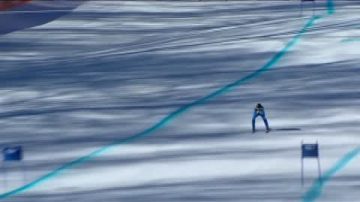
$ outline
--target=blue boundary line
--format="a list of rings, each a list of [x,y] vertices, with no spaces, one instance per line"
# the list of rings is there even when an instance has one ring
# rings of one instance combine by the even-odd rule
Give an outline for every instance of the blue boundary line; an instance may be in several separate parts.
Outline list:
[[[329,15],[331,15],[335,13],[335,5],[334,0],[327,0],[327,10]]]
[[[65,164],[62,166],[35,180],[25,185],[8,192],[4,193],[0,195],[0,199],[5,199],[19,194],[30,190],[49,180],[54,178],[62,174],[66,171],[72,169],[93,159],[107,152],[116,146],[129,143],[146,137],[167,125],[179,116],[188,111],[192,108],[196,106],[202,105],[211,100],[224,94],[229,92],[242,85],[248,81],[257,77],[268,70],[273,67],[299,42],[301,38],[322,16],[313,16],[305,25],[299,32],[299,33],[290,40],[284,48],[277,53],[263,66],[259,69],[252,73],[236,81],[225,86],[202,98],[193,102],[183,106],[168,115],[155,124],[151,127],[139,133],[134,135],[127,138],[121,139],[101,148],[98,149],[87,155],[75,160]]]
[[[341,40],[342,43],[353,43],[360,42],[360,38],[349,38]]]

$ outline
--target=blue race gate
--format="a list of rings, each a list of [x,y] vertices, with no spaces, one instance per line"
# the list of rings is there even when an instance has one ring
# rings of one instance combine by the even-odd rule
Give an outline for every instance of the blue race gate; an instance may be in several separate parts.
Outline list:
[[[4,175],[4,187],[5,191],[7,191],[8,185],[8,171],[12,172],[17,169],[15,169],[12,167],[11,166],[8,170],[8,164],[12,165],[12,163],[21,163],[20,166],[22,167],[21,170],[23,178],[23,183],[27,182],[26,181],[26,176],[25,167],[23,161],[23,157],[24,157],[23,153],[23,148],[20,146],[8,146],[10,147],[6,147],[2,150],[3,158],[3,162],[2,166]]]
[[[3,160],[6,161],[21,161],[23,158],[23,150],[21,146],[17,146],[15,147],[5,147],[3,150]]]
[[[319,181],[321,178],[321,169],[320,162],[319,149],[319,145],[317,141],[315,144],[304,144],[302,140],[301,145],[301,183],[303,187],[304,185],[304,159],[307,158],[313,158],[317,159],[318,167],[318,175]]]

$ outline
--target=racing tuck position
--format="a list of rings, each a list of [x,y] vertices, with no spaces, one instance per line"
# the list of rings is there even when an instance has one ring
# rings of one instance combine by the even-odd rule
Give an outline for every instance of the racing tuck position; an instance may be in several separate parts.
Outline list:
[[[265,114],[265,110],[263,106],[262,107],[261,103],[257,103],[256,108],[255,106],[254,113],[252,119],[252,131],[254,134],[256,130],[255,125],[256,118],[260,115],[263,120],[266,128],[266,132],[269,132],[270,130],[268,122]]]

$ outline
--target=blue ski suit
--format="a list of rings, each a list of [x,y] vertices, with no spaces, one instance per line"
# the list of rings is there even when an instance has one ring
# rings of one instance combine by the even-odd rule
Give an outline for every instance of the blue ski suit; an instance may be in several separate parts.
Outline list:
[[[258,104],[254,110],[253,116],[252,119],[252,129],[254,133],[255,131],[255,121],[258,116],[261,116],[263,120],[266,127],[267,132],[268,131],[270,130],[269,125],[267,119],[265,115],[265,111],[263,106],[260,104]]]

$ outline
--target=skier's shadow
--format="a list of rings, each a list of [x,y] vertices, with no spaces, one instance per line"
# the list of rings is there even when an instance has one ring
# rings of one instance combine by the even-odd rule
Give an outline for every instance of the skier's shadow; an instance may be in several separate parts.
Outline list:
[[[275,128],[277,129],[273,129],[271,130],[278,131],[299,131],[302,129],[300,128]]]

